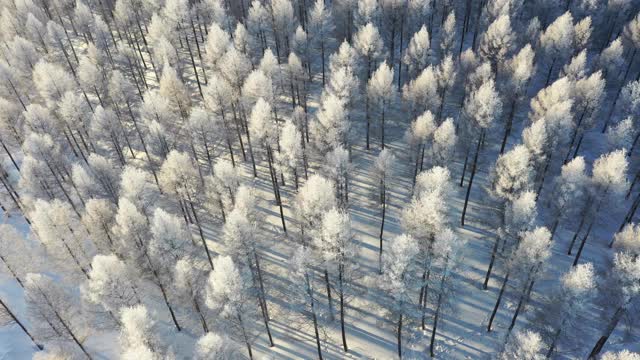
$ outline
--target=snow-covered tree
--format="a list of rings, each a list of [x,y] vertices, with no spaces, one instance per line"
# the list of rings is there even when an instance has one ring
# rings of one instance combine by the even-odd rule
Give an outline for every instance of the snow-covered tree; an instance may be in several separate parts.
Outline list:
[[[502,63],[510,51],[514,41],[514,35],[511,28],[511,21],[509,15],[502,15],[490,24],[484,34],[480,43],[479,52],[481,56],[491,63],[494,73],[497,73],[499,64]]]
[[[377,28],[374,24],[369,22],[365,25],[361,26],[355,36],[354,40],[354,47],[364,59],[366,73],[366,77],[364,83],[368,82],[377,65],[377,62],[383,57],[384,51],[384,45],[379,32]]]
[[[524,232],[520,234],[521,239],[513,251],[508,255],[506,272],[500,289],[496,303],[490,317],[487,327],[487,331],[491,332],[494,319],[498,311],[509,279],[512,278],[519,281],[521,285],[519,302],[512,320],[512,325],[515,324],[516,319],[521,309],[529,288],[539,275],[540,271],[551,254],[550,248],[552,243],[550,232],[544,227],[537,227],[536,229]]]
[[[532,49],[531,45],[528,44],[521,48],[519,52],[507,60],[504,69],[508,78],[506,86],[506,97],[511,101],[510,110],[505,125],[505,134],[503,138],[501,149],[502,154],[505,148],[506,143],[511,131],[513,123],[513,119],[516,113],[517,104],[524,96],[529,82],[535,71],[534,64],[534,57],[535,53]]]
[[[550,297],[536,316],[536,324],[549,346],[547,357],[551,357],[559,345],[568,341],[577,339],[582,330],[582,323],[585,318],[585,312],[596,292],[596,278],[592,263],[585,263],[572,268],[561,277],[559,287]]]
[[[320,52],[322,68],[322,75],[323,87],[325,84],[325,63],[327,59],[327,55],[330,53],[328,48],[332,45],[333,37],[333,32],[335,28],[331,9],[326,7],[324,0],[316,0],[312,8],[309,13],[309,18],[308,22],[309,32],[313,46]]]
[[[70,266],[80,270],[87,278],[90,259],[85,248],[85,244],[79,236],[74,230],[77,226],[77,220],[74,216],[71,208],[68,204],[56,199],[49,202],[42,200],[36,200],[33,210],[30,215],[34,229],[37,234],[39,239],[45,247],[50,255],[59,262],[61,266],[65,267]]]
[[[465,199],[465,203],[462,212],[461,223],[464,227],[467,206],[471,191],[473,182],[477,169],[477,164],[481,149],[481,145],[484,140],[486,132],[493,124],[494,120],[500,116],[501,112],[502,102],[495,88],[495,84],[493,79],[489,79],[478,86],[478,88],[471,92],[465,100],[463,110],[466,121],[467,131],[470,138],[467,140],[472,140],[473,135],[477,136],[477,144],[471,169],[471,173]]]
[[[393,84],[394,73],[393,68],[389,67],[385,60],[372,75],[367,84],[367,95],[370,100],[372,107],[380,113],[380,119],[381,148],[385,149],[385,113],[392,104],[395,97],[395,88]],[[369,147],[369,132],[367,128],[367,150]]]
[[[198,228],[202,244],[210,264],[213,268],[210,252],[204,236],[202,225],[198,216],[199,194],[202,188],[203,182],[202,174],[198,173],[197,166],[186,153],[172,150],[168,155],[159,172],[159,181],[161,188],[165,191],[170,192],[178,203],[186,222],[192,215]]]
[[[379,239],[380,239],[379,254],[379,262],[380,270],[382,265],[381,261],[382,257],[384,228],[386,216],[386,209],[389,202],[388,197],[387,190],[389,186],[389,182],[390,178],[393,174],[393,165],[396,159],[392,152],[388,149],[384,149],[379,154],[374,163],[373,172],[377,183],[378,193],[376,197],[382,208],[380,234]]]
[[[217,359],[224,360],[230,360],[238,356],[237,351],[238,351],[236,343],[225,335],[219,335],[215,333],[209,332],[198,339],[196,343],[193,355],[193,358],[197,360]]]
[[[464,248],[466,244],[465,240],[457,235],[451,230],[446,228],[435,236],[433,245],[434,251],[437,257],[434,263],[434,270],[430,277],[434,285],[429,288],[429,295],[435,299],[435,309],[433,317],[433,326],[431,334],[430,347],[430,353],[432,357],[434,356],[436,333],[437,333],[438,323],[443,312],[451,307],[455,294],[458,289],[458,281],[454,279],[454,274],[461,266],[464,259]]]
[[[618,352],[616,352],[610,351],[604,354],[601,358],[603,360],[636,360],[640,359],[640,354],[631,352],[628,350],[622,350]]]
[[[541,48],[549,61],[546,84],[546,87],[551,79],[552,73],[557,63],[562,66],[568,58],[572,55],[574,48],[574,36],[575,32],[571,12],[567,12],[555,19],[540,35],[540,40]]]
[[[304,141],[303,136],[294,122],[290,120],[286,120],[281,130],[279,138],[279,145],[280,151],[276,155],[276,159],[283,173],[291,174],[294,179],[295,187],[297,190],[299,187],[299,172],[298,172],[302,165],[306,175],[305,148],[303,147]]]
[[[339,146],[327,154],[325,158],[325,162],[324,171],[327,177],[333,181],[335,185],[335,192],[340,208],[347,208],[349,201],[349,190],[350,174],[353,167],[350,160],[349,151],[343,147]]]
[[[208,264],[200,259],[189,256],[185,256],[176,262],[173,271],[172,277],[179,296],[186,301],[193,304],[193,308],[197,313],[205,335],[209,332],[209,327],[207,323],[206,309],[203,302]]]
[[[301,243],[305,245],[309,243],[309,239],[311,239],[317,235],[315,229],[318,229],[324,214],[331,209],[335,207],[337,203],[333,184],[327,179],[319,175],[312,175],[299,190],[295,198],[295,212],[301,231]]]
[[[96,255],[91,262],[91,269],[89,273],[89,278],[81,288],[83,298],[90,303],[102,306],[113,314],[119,313],[120,309],[136,305],[140,302],[138,295],[135,288],[136,284],[132,282],[133,275],[131,270],[126,263],[115,255],[111,254],[109,255]]]
[[[155,359],[161,355],[158,351],[161,344],[155,333],[159,327],[155,319],[145,305],[139,304],[134,306],[123,308],[120,314],[120,319],[122,326],[120,337],[120,341],[121,353],[124,359]]]
[[[249,274],[237,266],[229,256],[220,256],[214,259],[214,268],[211,272],[207,281],[205,296],[205,302],[208,307],[218,314],[225,323],[229,335],[246,345],[249,357],[253,359],[252,345],[255,340],[257,330],[256,325],[258,315],[256,311],[255,298]]]
[[[588,193],[589,179],[585,172],[586,165],[583,157],[577,157],[566,164],[562,166],[560,175],[556,178],[551,198],[551,209],[555,219],[551,229],[552,236],[554,234],[561,220],[576,218],[584,208]]]
[[[419,251],[418,245],[415,239],[409,235],[402,234],[392,239],[390,242],[388,251],[384,252],[382,259],[382,275],[380,275],[380,286],[389,299],[388,310],[396,325],[395,332],[397,336],[397,351],[400,358],[402,357],[402,335],[403,323],[409,315],[408,310],[411,305],[410,291],[412,287],[412,283],[415,282],[412,266]]]
[[[587,203],[589,207],[587,211],[583,212],[583,216],[580,223],[584,224],[587,220],[589,223],[586,233],[583,237],[574,261],[573,266],[577,265],[594,223],[599,215],[603,205],[612,200],[622,195],[628,187],[627,175],[628,161],[625,154],[625,150],[618,150],[602,155],[594,161],[592,172],[591,187]],[[570,255],[575,240],[575,236],[570,246],[569,253]]]
[[[32,324],[36,327],[35,332],[36,336],[48,342],[67,344],[66,348],[79,355],[79,351],[90,359],[91,357],[84,343],[89,330],[83,316],[78,316],[78,304],[76,299],[67,288],[47,275],[30,273],[26,277],[25,297],[29,318]]]
[[[436,113],[440,107],[442,99],[438,90],[438,78],[437,69],[432,66],[426,66],[416,78],[411,80],[403,86],[402,93],[403,100],[407,102],[412,116],[416,117],[425,111]]]
[[[448,118],[440,124],[433,134],[433,142],[431,152],[433,165],[438,166],[447,166],[449,159],[453,158],[458,141],[458,137],[456,133],[454,122],[452,118]]]
[[[349,130],[350,125],[346,117],[345,104],[335,95],[331,93],[324,97],[320,107],[316,113],[315,120],[310,125],[310,129],[313,139],[315,148],[321,156],[325,156],[330,151],[341,145],[348,145]]]
[[[408,79],[414,79],[428,64],[431,56],[430,41],[430,36],[425,25],[422,26],[412,37],[403,56],[402,61],[408,66]]]
[[[541,337],[538,333],[528,330],[516,332],[508,341],[504,350],[500,353],[499,358],[501,360],[517,359],[528,360],[542,360],[545,358],[542,352],[545,345]]]
[[[355,265],[353,259],[357,252],[354,241],[354,236],[351,227],[351,220],[348,213],[334,208],[325,213],[322,220],[320,236],[315,239],[315,245],[320,250],[322,262],[324,266],[325,280],[328,291],[331,287],[330,273],[336,285],[340,307],[340,317],[343,348],[345,352],[348,352],[345,327],[345,318],[346,308],[349,298],[349,290],[353,281],[353,273]],[[328,293],[330,306],[332,301],[330,293]]]

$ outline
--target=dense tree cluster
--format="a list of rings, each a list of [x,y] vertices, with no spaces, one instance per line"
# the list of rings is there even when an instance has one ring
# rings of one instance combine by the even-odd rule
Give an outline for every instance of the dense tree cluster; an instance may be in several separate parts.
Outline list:
[[[485,0],[266,0],[62,1],[0,0],[0,234],[0,267],[21,289],[15,297],[0,293],[0,324],[19,326],[42,358],[102,358],[92,341],[118,342],[104,346],[124,359],[228,359],[274,356],[298,340],[322,357],[379,357],[366,351],[368,340],[396,350],[397,357],[446,356],[453,341],[443,339],[460,303],[477,296],[489,301],[473,310],[488,312],[480,321],[486,337],[456,341],[486,341],[494,359],[545,359],[562,354],[575,358],[638,359],[626,346],[638,341],[640,293],[640,230],[636,214],[640,204],[638,151],[640,104],[640,3],[628,0]],[[362,336],[365,316],[376,317],[374,327],[395,334],[387,342]],[[629,335],[608,348],[623,322]],[[301,334],[289,334],[294,324]],[[500,332],[499,342],[489,332]]]

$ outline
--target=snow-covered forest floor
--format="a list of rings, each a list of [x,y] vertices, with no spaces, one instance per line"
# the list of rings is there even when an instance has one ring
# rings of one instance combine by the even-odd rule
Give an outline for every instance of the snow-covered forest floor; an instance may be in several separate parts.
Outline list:
[[[2,51],[0,73],[0,139],[6,147],[1,151],[0,226],[0,320],[0,359],[57,358],[129,359],[248,358],[247,344],[255,359],[390,359],[398,357],[398,318],[401,324],[402,358],[413,359],[543,359],[546,354],[559,359],[586,359],[617,313],[621,313],[602,351],[639,351],[640,229],[632,226],[639,197],[635,176],[640,169],[635,141],[640,127],[640,60],[640,19],[636,2],[461,1],[267,1],[251,5],[246,1],[95,2],[41,3],[1,0]],[[404,86],[420,75],[423,82],[397,89],[400,53],[404,58],[400,81]],[[503,133],[512,114],[513,128],[501,156]],[[255,188],[256,212],[249,196],[238,185]],[[344,275],[344,311],[340,306],[339,275]],[[428,294],[423,316],[421,301],[425,283]],[[579,235],[570,256],[566,253],[577,230]],[[489,265],[494,263],[486,290],[483,286]],[[283,54],[306,49],[299,59]],[[114,10],[105,24],[103,6]],[[606,360],[636,359],[630,353]],[[45,348],[40,352],[24,331]],[[337,221],[348,215],[350,228]],[[381,152],[383,118],[385,151]],[[415,175],[422,155],[423,171]]]

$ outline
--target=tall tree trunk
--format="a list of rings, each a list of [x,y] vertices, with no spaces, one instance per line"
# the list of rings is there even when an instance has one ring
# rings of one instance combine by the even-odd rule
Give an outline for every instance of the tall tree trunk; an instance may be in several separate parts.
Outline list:
[[[15,322],[23,331],[30,339],[33,343],[39,350],[43,350],[44,349],[43,345],[39,344],[23,324],[15,315],[5,303],[0,298],[0,305],[4,308],[6,312],[13,322]]]
[[[402,331],[403,319],[403,315],[404,314],[400,313],[399,318],[397,325],[397,350],[399,359],[402,359]]]
[[[383,182],[382,189],[382,209],[381,224],[379,240],[379,272],[382,273],[382,263],[383,241],[383,237],[385,220],[386,210],[386,184],[385,186]]]
[[[307,288],[309,298],[310,302],[312,319],[314,327],[318,356],[320,360],[323,360],[321,345],[316,312],[315,305],[315,301],[313,291],[309,277],[308,273],[305,273],[305,280]]]
[[[334,318],[334,314],[333,301],[331,293],[331,289],[328,270],[325,267],[324,273],[325,277],[325,281],[327,293],[329,307],[329,311],[330,319],[333,320]]]
[[[339,265],[339,286],[340,308],[340,312],[341,330],[343,346],[344,351],[348,353],[348,347],[346,338],[345,323],[345,314],[344,287],[343,277],[344,275],[344,266],[341,261]]]
[[[211,267],[211,270],[215,269],[214,268],[212,261],[212,260],[208,246],[206,242],[202,227],[198,217],[196,209],[189,193],[187,191],[188,201],[195,220],[196,224],[197,225],[200,237],[207,256],[208,261]]]
[[[517,97],[514,97],[511,104],[509,116],[508,116],[505,128],[505,132],[503,138],[503,140],[501,146],[500,154],[504,153],[505,146],[512,129],[513,121],[514,116],[516,107]]]
[[[473,182],[477,168],[477,163],[480,151],[480,147],[484,136],[484,128],[480,133],[476,150],[474,157],[474,160],[472,165],[471,174],[466,194],[465,199],[461,220],[461,225],[464,226],[466,213]]]
[[[508,271],[504,279],[495,305],[493,310],[487,327],[487,331],[490,332],[492,331],[492,325],[500,305],[510,274]]]
[[[603,334],[596,343],[589,356],[589,360],[595,360],[597,355],[599,354],[605,345],[608,340],[610,336],[613,332],[625,311],[625,306],[623,305],[616,309],[616,310],[608,324]]]
[[[583,238],[577,253],[574,261],[572,265],[573,266],[575,267],[577,265],[582,253],[583,249],[590,234],[593,225],[595,221],[595,220],[590,223],[590,224],[584,237]]]

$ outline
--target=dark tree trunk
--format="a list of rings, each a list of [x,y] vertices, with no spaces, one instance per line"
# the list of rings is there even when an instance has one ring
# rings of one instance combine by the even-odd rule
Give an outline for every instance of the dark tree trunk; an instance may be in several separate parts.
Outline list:
[[[399,358],[400,359],[402,359],[402,331],[403,319],[403,315],[402,312],[399,316],[399,318],[397,326],[397,350]]]
[[[504,279],[495,305],[493,310],[487,327],[487,331],[490,332],[492,331],[492,325],[498,310],[504,294],[509,277],[509,273],[508,271]]]
[[[341,263],[339,266],[339,286],[340,308],[340,312],[341,330],[343,346],[344,351],[348,353],[348,347],[346,338],[345,323],[345,312],[344,289],[343,275],[344,273],[344,265]]]
[[[15,315],[4,302],[0,299],[0,305],[4,308],[6,312],[13,322],[15,322],[23,331],[30,339],[33,343],[39,350],[43,350],[44,349],[43,345],[39,344],[23,324]]]
[[[503,154],[506,144],[507,140],[510,135],[512,128],[513,123],[513,119],[515,111],[517,99],[517,97],[514,97],[511,104],[510,111],[505,127],[505,132],[503,138],[503,140],[501,146],[500,154]]]
[[[595,220],[590,223],[590,224],[584,237],[583,238],[579,248],[572,266],[576,266],[577,265],[582,253],[583,249],[590,234],[593,225],[595,221]]]
[[[477,168],[477,164],[480,151],[480,147],[484,136],[484,131],[483,129],[478,139],[478,142],[471,171],[471,175],[469,181],[462,213],[461,221],[461,225],[464,226],[466,213],[469,199],[472,187],[473,181]]]
[[[589,360],[595,360],[597,355],[601,352],[609,338],[612,333],[616,327],[622,316],[624,314],[625,308],[624,306],[620,306],[616,311],[607,326],[604,333],[599,339],[592,350],[589,356]]]

